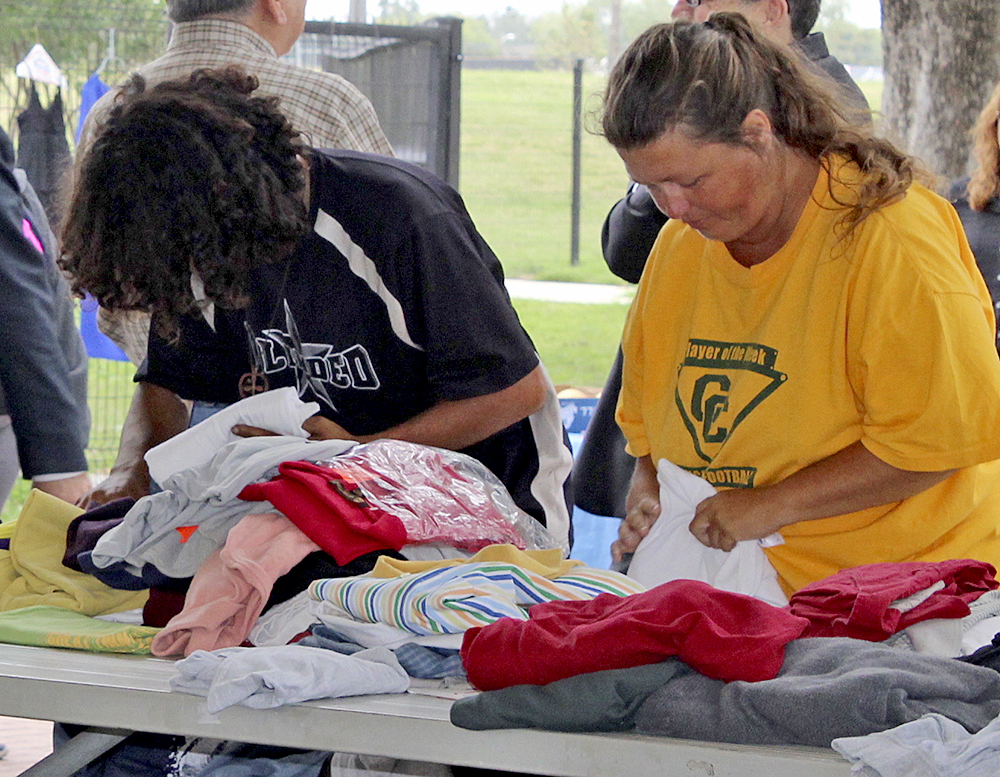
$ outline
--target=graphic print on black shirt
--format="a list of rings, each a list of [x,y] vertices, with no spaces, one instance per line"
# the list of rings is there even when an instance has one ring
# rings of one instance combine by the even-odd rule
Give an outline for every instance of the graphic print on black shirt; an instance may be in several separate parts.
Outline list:
[[[381,385],[372,360],[365,346],[359,343],[337,352],[330,344],[301,342],[294,315],[287,300],[282,300],[286,329],[274,328],[266,329],[254,338],[254,347],[259,357],[259,363],[265,376],[292,370],[299,397],[311,394],[321,400],[332,410],[337,411],[337,405],[328,388],[376,391]]]

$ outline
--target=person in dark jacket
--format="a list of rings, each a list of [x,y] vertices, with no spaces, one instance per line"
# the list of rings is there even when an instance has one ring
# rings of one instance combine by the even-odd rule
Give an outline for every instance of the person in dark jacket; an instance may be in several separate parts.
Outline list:
[[[820,11],[820,0],[676,0],[671,13],[673,20],[702,21],[717,12],[736,12],[748,18],[768,39],[793,46],[818,73],[826,74],[842,96],[845,109],[853,119],[862,123],[870,123],[870,110],[866,98],[846,69],[829,51],[822,32],[811,32]],[[575,501],[578,506],[591,513],[619,518],[624,517],[624,500],[634,463],[624,450],[625,441],[614,420],[614,412],[621,383],[621,355],[618,351],[575,464],[573,473]],[[667,217],[657,209],[646,186],[632,184],[626,194],[609,212],[602,229],[602,248],[605,261],[615,275],[631,283],[638,283],[650,249]]]
[[[980,270],[988,287],[996,309],[1000,314],[1000,125],[997,120],[1000,113],[1000,84],[998,84],[984,106],[976,123],[970,132],[975,166],[971,176],[960,179],[953,184],[950,197],[960,217]]]
[[[40,203],[23,171],[14,167],[14,150],[9,137],[0,129],[0,311],[0,337],[5,345],[0,350],[0,505],[5,502],[20,471],[36,487],[72,503],[90,489],[85,454],[89,430],[86,387],[87,357],[73,317],[73,304],[68,285],[55,265],[55,240]]]

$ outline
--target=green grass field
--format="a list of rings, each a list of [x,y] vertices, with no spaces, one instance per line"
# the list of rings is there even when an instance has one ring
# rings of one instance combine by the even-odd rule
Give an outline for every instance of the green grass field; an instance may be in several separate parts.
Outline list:
[[[513,303],[524,327],[531,335],[538,351],[555,384],[599,389],[603,385],[617,348],[628,306],[620,304],[607,305],[554,303],[514,299]]]
[[[579,264],[570,265],[571,225],[572,73],[556,71],[466,71],[462,80],[460,188],[473,219],[502,262],[508,277],[599,283],[623,283],[609,272],[600,254],[600,229],[607,211],[622,195],[628,183],[621,160],[602,138],[585,131],[594,122],[587,118],[581,146],[581,203]],[[556,384],[589,387],[601,387],[614,356],[627,309],[624,305],[587,305],[515,300],[514,305]],[[93,427],[89,456],[93,472],[106,471],[115,455],[123,419],[132,393],[131,368],[125,364],[94,360],[91,367],[90,386]],[[584,114],[592,114],[604,80],[588,74],[583,82]],[[21,483],[3,513],[4,520],[15,515],[27,489]],[[881,106],[881,83],[861,84],[874,110]]]
[[[508,276],[549,280],[613,283],[619,282],[608,270],[600,254],[600,228],[609,209],[624,193],[628,180],[618,155],[602,138],[584,131],[581,144],[581,199],[579,264],[571,267],[572,115],[573,82],[571,72],[550,71],[528,72],[468,70],[462,77],[461,190],[475,223],[501,259]],[[592,109],[603,82],[595,76],[586,76],[583,83],[584,111]]]
[[[595,75],[584,75],[583,88],[585,122],[581,146],[581,199],[579,264],[570,265],[572,162],[572,73],[559,71],[466,71],[462,75],[461,191],[475,223],[497,253],[510,277],[605,283],[622,283],[605,266],[600,251],[600,230],[608,210],[623,194],[629,182],[621,160],[603,138],[585,130],[596,123],[593,118],[605,80]],[[865,82],[860,84],[874,111],[881,107],[882,82]]]

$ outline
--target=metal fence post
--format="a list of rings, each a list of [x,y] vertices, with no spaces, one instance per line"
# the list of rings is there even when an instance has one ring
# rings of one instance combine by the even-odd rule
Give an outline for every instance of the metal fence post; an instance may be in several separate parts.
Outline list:
[[[349,22],[361,23],[365,23],[367,19],[366,0],[350,0],[348,18]]]
[[[571,213],[571,245],[570,264],[575,265],[579,264],[580,232],[581,188],[582,104],[582,89],[583,59],[577,59],[574,64],[573,75],[573,113],[572,146],[572,190]]]
[[[446,166],[445,179],[458,190],[460,183],[459,169],[460,157],[462,34],[463,19],[454,17],[444,17],[434,20],[448,31],[447,43],[440,48],[442,59],[442,78],[440,94],[442,102],[442,113],[441,120],[444,125],[444,131],[439,133],[439,140],[441,144],[441,156]]]

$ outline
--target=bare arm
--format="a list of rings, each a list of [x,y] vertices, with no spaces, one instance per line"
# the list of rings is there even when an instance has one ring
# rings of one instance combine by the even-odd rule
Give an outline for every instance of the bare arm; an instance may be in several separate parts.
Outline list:
[[[84,471],[65,478],[39,480],[35,478],[32,482],[32,487],[70,503],[75,503],[90,491],[91,485],[89,475]]]
[[[896,502],[920,493],[949,477],[955,470],[924,472],[901,470],[886,463],[867,450],[859,441],[828,457],[812,464],[775,484],[752,489],[733,489],[721,492],[699,504],[690,527],[693,534],[705,545],[729,551],[741,540],[762,538],[792,523],[841,515]]]
[[[480,441],[537,411],[544,404],[547,387],[540,365],[515,384],[498,392],[462,400],[441,402],[408,420],[373,435],[352,435],[336,423],[320,416],[308,419],[303,425],[313,439],[352,439],[362,442],[387,438],[434,446],[454,450],[460,450]],[[237,424],[232,431],[241,436],[256,436],[269,432]]]
[[[118,455],[108,477],[76,503],[86,508],[124,497],[138,498],[149,493],[150,483],[148,468],[143,457],[147,450],[185,430],[189,420],[189,409],[182,399],[171,391],[149,383],[139,382],[136,388],[129,411],[124,422]]]
[[[612,544],[612,556],[615,562],[621,561],[624,554],[634,552],[639,543],[646,535],[660,514],[659,490],[656,469],[650,456],[646,455],[637,459],[626,500],[626,516],[619,529],[619,539]]]

